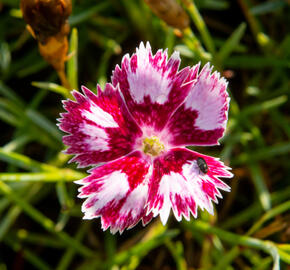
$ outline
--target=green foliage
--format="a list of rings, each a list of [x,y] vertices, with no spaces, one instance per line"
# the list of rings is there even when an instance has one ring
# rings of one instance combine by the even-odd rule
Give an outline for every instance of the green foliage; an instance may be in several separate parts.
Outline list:
[[[60,100],[71,97],[70,90],[60,85],[55,72],[39,55],[36,43],[26,30],[16,1],[5,0],[0,6],[0,142],[0,269],[14,269],[16,260],[18,269],[177,269],[286,269],[290,263],[289,226],[290,195],[289,178],[290,126],[289,99],[290,35],[287,31],[290,16],[286,1],[255,1],[256,6],[251,6],[252,1],[242,0],[237,1],[219,0],[180,1],[191,18],[191,29],[187,29],[180,35],[152,13],[142,0],[73,1],[73,13],[69,19],[71,28],[67,66],[67,78],[72,89],[79,89],[82,84],[95,90],[96,81],[102,85],[110,78],[112,69],[116,63],[120,63],[122,55],[128,52],[132,53],[141,40],[149,40],[153,48],[168,48],[170,53],[175,49],[181,52],[183,66],[211,61],[220,72],[228,78],[231,103],[227,133],[218,147],[204,148],[203,152],[219,157],[234,170],[235,177],[227,182],[232,188],[232,192],[224,196],[212,217],[200,211],[198,220],[178,223],[172,218],[167,227],[162,226],[158,218],[144,228],[140,225],[120,236],[101,231],[99,220],[87,221],[82,220],[81,201],[76,199],[77,187],[73,182],[86,176],[86,172],[67,164],[69,157],[63,154],[62,134],[56,126],[56,119],[63,110]]]

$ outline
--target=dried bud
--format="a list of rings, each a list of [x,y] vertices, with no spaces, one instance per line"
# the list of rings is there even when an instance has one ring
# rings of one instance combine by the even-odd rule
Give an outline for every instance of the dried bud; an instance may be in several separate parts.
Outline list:
[[[173,27],[177,28],[181,30],[189,26],[190,20],[189,22],[189,18],[187,14],[183,9],[176,1],[177,0],[145,0],[145,1],[156,15],[166,22],[169,25]]]
[[[69,29],[67,21],[68,16],[71,14],[72,9],[71,0],[21,0],[21,9],[23,14],[23,18],[33,31],[34,36],[36,37],[39,42],[44,43],[46,42],[47,38],[57,35],[61,33],[64,35],[68,34]]]
[[[55,68],[64,86],[70,88],[65,75],[65,66],[64,64],[67,59],[68,45],[68,41],[67,36],[69,32],[69,27],[67,19],[70,14],[71,14],[72,8],[71,0],[21,0],[20,4],[24,20],[28,23],[27,28],[34,38],[36,38],[38,42],[39,51],[43,58]]]
[[[64,64],[67,59],[68,45],[68,43],[67,36],[59,36],[55,37],[53,36],[47,38],[47,42],[45,44],[39,43],[38,42],[39,50],[39,51],[43,58],[49,63],[58,71],[64,70],[65,68]]]

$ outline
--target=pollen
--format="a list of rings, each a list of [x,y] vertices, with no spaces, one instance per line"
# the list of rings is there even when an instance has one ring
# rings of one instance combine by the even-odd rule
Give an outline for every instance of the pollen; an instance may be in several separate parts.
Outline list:
[[[159,138],[155,136],[150,136],[152,137],[148,137],[143,140],[143,152],[146,154],[153,156],[157,156],[162,152],[166,149],[165,148],[164,145],[160,142]]]

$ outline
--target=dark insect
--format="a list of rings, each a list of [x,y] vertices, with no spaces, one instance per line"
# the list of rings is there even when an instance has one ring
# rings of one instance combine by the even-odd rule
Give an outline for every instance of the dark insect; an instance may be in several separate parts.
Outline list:
[[[197,159],[197,164],[201,172],[202,171],[205,175],[208,171],[208,167],[206,162],[203,158],[199,157]]]

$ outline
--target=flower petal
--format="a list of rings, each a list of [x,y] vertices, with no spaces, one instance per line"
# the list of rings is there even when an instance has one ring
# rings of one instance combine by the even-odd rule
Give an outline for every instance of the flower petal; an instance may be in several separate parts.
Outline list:
[[[82,210],[85,214],[84,219],[89,219],[101,217],[102,229],[106,230],[109,226],[112,233],[120,232],[121,233],[127,228],[131,228],[137,224],[142,219],[144,225],[151,220],[152,214],[146,215],[146,210],[145,206],[148,195],[148,180],[152,172],[152,165],[141,157],[143,155],[138,151],[129,155],[91,170],[91,173],[88,177],[76,182],[84,186],[79,189],[80,193],[78,197],[83,198],[87,198],[82,206]]]
[[[185,101],[176,111],[168,122],[166,129],[169,134],[171,133],[172,137],[170,143],[175,146],[198,145],[214,145],[218,144],[218,139],[222,137],[225,130],[228,116],[229,100],[227,90],[227,83],[224,78],[220,78],[220,74],[217,72],[211,73],[212,68],[207,63],[197,77],[197,82],[193,85],[191,90]]]
[[[115,86],[119,84],[121,90],[129,110],[137,122],[141,127],[146,126],[150,126],[156,131],[160,131],[164,126],[172,113],[185,98],[187,95],[193,82],[197,75],[199,64],[191,68],[187,67],[178,72],[180,61],[179,52],[174,52],[168,61],[167,58],[167,51],[159,50],[153,57],[150,45],[147,41],[146,48],[142,42],[135,52],[130,58],[128,54],[123,57],[121,68],[118,65],[113,72],[112,81]]]
[[[76,101],[68,100],[64,101],[64,106],[68,113],[62,113],[59,126],[61,130],[71,134],[63,137],[63,142],[70,147],[66,151],[67,154],[73,154],[77,155],[70,161],[76,161],[82,167],[91,165],[116,159],[131,152],[133,148],[136,138],[142,135],[141,131],[130,115],[120,95],[119,91],[110,84],[107,84],[103,93],[98,85],[98,97],[85,87],[81,87],[85,95],[75,91],[73,93]]]
[[[148,209],[148,213],[152,212],[155,218],[159,213],[163,225],[167,222],[171,207],[175,216],[179,222],[182,218],[182,214],[188,221],[191,212],[194,217],[197,217],[197,207],[199,206],[202,210],[206,209],[209,213],[213,214],[213,207],[211,201],[218,202],[217,197],[222,197],[218,189],[230,191],[230,187],[220,180],[219,177],[223,177],[228,178],[232,176],[227,167],[217,159],[209,156],[202,155],[196,152],[183,148],[176,148],[169,151],[164,155],[155,159],[153,174],[150,180],[149,187],[149,195],[147,205]],[[197,157],[202,157],[206,162],[208,167],[208,171],[205,175],[198,167],[197,162]]]

